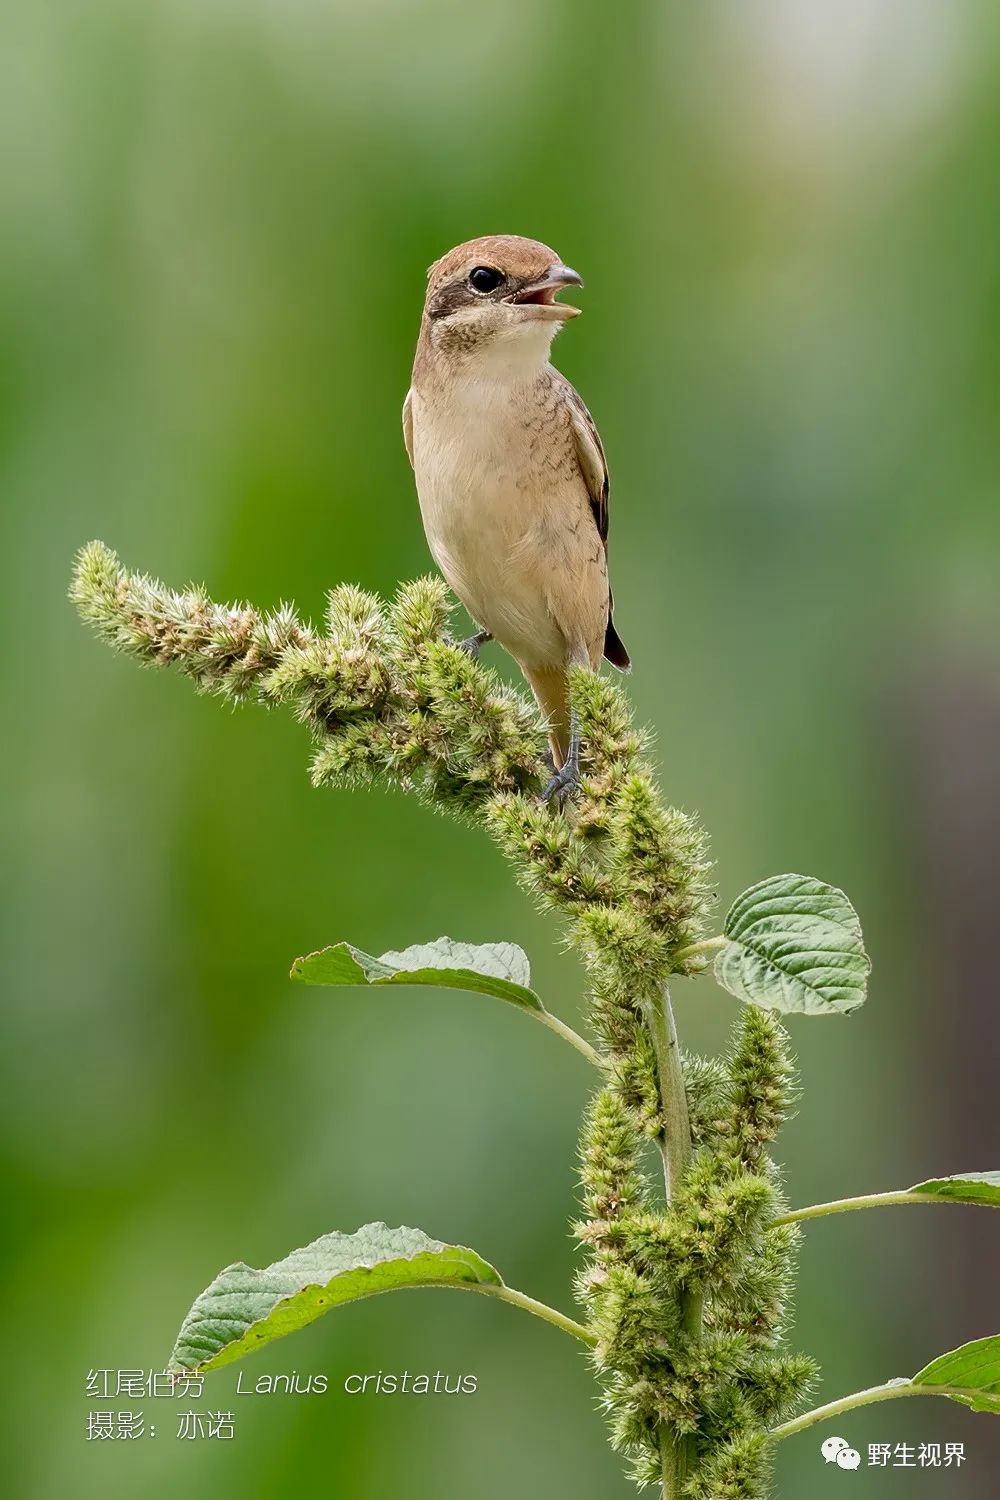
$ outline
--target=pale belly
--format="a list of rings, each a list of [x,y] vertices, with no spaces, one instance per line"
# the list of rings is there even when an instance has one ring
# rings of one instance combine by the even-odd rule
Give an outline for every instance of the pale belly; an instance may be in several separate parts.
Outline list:
[[[580,507],[581,496],[559,493],[565,485],[556,480],[547,485],[534,480],[527,440],[479,449],[425,439],[415,441],[415,471],[423,521],[430,548],[447,581],[474,620],[526,667],[565,664],[573,647],[566,635],[573,629],[553,595],[552,573],[564,566],[567,546],[572,544],[571,507]]]

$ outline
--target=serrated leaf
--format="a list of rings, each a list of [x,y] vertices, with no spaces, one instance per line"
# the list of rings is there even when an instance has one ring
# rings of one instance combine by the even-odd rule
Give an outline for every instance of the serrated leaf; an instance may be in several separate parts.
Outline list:
[[[851,1012],[864,1002],[870,966],[857,914],[843,891],[812,877],[785,873],[768,879],[746,890],[731,906],[723,929],[727,942],[715,958],[715,976],[721,985],[738,998],[775,1011],[825,1015]]]
[[[915,1185],[906,1191],[911,1194],[917,1194],[933,1199],[1000,1207],[1000,1172],[990,1171],[979,1173],[971,1172],[938,1179],[932,1179]]]
[[[343,942],[295,960],[290,977],[312,985],[426,985],[488,994],[535,1012],[545,1012],[541,1000],[530,987],[530,964],[522,948],[510,943],[470,945],[443,937],[434,942],[411,946],[399,952],[391,951],[376,957]]]
[[[934,1360],[913,1377],[912,1384],[920,1388],[934,1390],[976,1411],[1000,1414],[1000,1334],[970,1342]]]
[[[241,1262],[225,1268],[195,1301],[183,1323],[168,1365],[171,1370],[202,1372],[218,1368],[312,1322],[339,1305],[393,1289],[440,1286],[485,1290],[505,1287],[499,1273],[471,1249],[433,1240],[419,1230],[403,1227],[391,1229],[381,1222],[366,1225],[353,1234],[329,1233],[260,1271]]]

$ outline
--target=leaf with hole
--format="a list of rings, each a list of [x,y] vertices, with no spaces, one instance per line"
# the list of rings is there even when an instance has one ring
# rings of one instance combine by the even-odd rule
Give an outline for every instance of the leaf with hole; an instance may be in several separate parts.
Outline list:
[[[857,914],[843,891],[812,877],[785,873],[768,879],[746,890],[731,906],[724,925],[725,943],[714,960],[717,982],[738,998],[776,1011],[824,1015],[848,1013],[864,1003],[870,966]]]

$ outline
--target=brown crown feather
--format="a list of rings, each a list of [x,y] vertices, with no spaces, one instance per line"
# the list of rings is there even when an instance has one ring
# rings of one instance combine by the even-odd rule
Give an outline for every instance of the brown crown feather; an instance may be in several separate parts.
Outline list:
[[[560,258],[551,248],[540,242],[514,235],[486,235],[460,244],[433,263],[428,270],[429,291],[462,271],[480,264],[487,265],[501,271],[515,282],[528,282],[542,278],[552,265],[558,263]]]

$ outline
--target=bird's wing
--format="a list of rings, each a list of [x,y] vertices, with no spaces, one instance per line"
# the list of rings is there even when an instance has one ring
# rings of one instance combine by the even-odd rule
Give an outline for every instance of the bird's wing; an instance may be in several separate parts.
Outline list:
[[[413,446],[412,392],[412,391],[410,388],[407,393],[402,410],[402,426],[404,442],[411,467],[414,465]]]
[[[578,463],[587,488],[594,521],[606,554],[608,549],[610,480],[604,448],[594,419],[573,385],[556,371],[556,377],[569,410]],[[613,621],[613,596],[609,592],[609,609],[604,654],[607,660],[625,672],[629,669],[630,661],[627,649],[618,634]]]
[[[595,422],[577,391],[565,377],[557,375],[570,415],[578,462],[587,487],[592,511],[599,535],[607,550],[609,524],[609,503],[610,483],[605,453]]]

